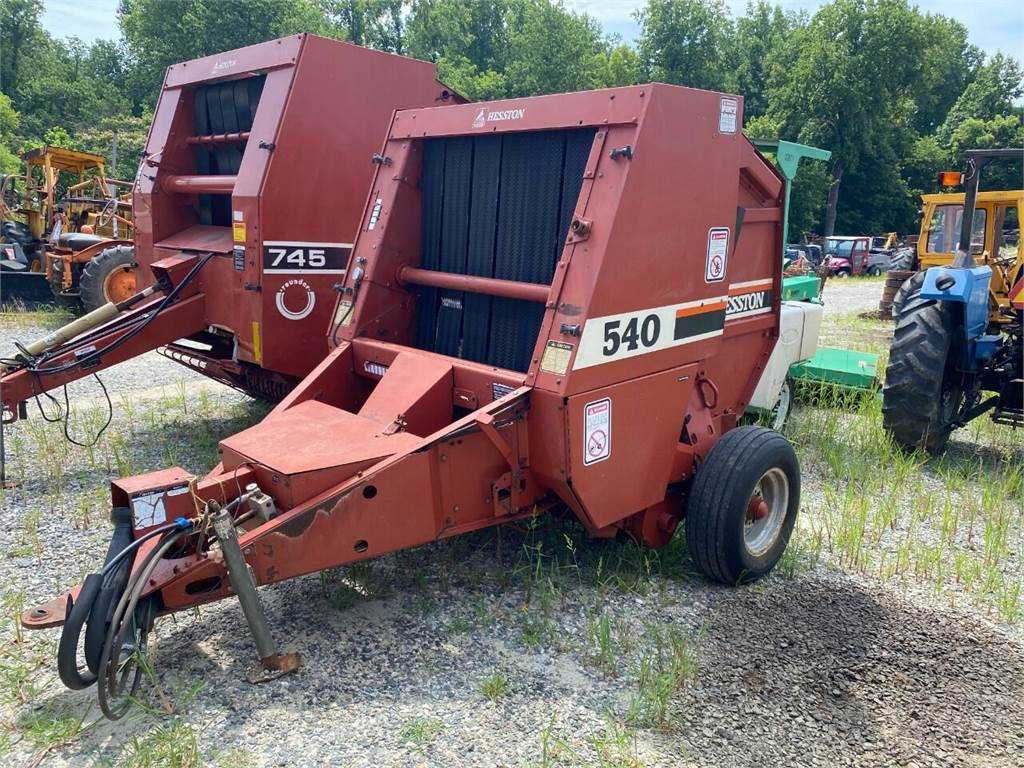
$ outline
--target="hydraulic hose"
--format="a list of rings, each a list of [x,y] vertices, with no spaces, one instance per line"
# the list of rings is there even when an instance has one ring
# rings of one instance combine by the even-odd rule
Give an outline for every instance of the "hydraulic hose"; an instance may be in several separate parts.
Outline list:
[[[86,624],[84,650],[88,668],[94,675],[97,671],[102,645],[102,641],[113,607],[127,583],[132,563],[123,558],[116,561],[118,565],[108,571],[106,567],[101,575],[101,587],[95,598]],[[114,529],[104,562],[108,564],[114,562],[118,555],[132,543],[132,513],[129,507],[119,507],[112,510],[111,517],[114,524]]]
[[[80,367],[100,358],[122,345],[142,331],[155,317],[175,300],[180,292],[189,284],[203,267],[214,257],[216,253],[210,252],[200,259],[183,278],[160,302],[155,308],[147,313],[142,320],[136,322],[134,326],[123,335],[113,341],[105,347],[88,353],[70,362],[48,368],[40,367],[39,362],[45,362],[45,356],[40,361],[30,361],[25,367],[34,374],[57,374],[73,368]],[[57,353],[52,350],[49,354]]]
[[[123,570],[118,566],[144,543],[159,535],[175,530],[184,531],[192,527],[193,520],[181,518],[152,530],[132,542],[130,511],[126,508],[116,508],[112,514],[115,520],[115,531],[108,549],[104,568],[98,573],[88,574],[75,600],[69,599],[70,607],[66,615],[58,647],[57,666],[60,679],[69,689],[78,690],[88,687],[96,681],[108,622],[116,601],[124,591],[124,583],[118,591],[111,589],[106,592],[104,609],[98,599],[112,572]],[[86,628],[86,660],[89,672],[83,674],[78,663],[78,647],[83,627]],[[129,572],[133,558],[129,558],[126,563]],[[119,546],[124,542],[126,532],[129,543],[125,546]]]
[[[96,597],[99,593],[102,582],[101,574],[94,573],[87,575],[75,601],[68,597],[70,608],[66,615],[58,647],[57,658],[57,668],[59,677],[66,687],[73,690],[81,690],[96,682],[97,676],[91,671],[81,674],[78,664],[78,646],[82,628],[90,614]]]
[[[98,697],[101,710],[108,719],[117,720],[124,715],[130,702],[130,696],[136,692],[145,668],[136,660],[133,674],[130,667],[125,669],[119,664],[126,631],[136,618],[135,613],[139,598],[156,566],[168,551],[175,546],[187,532],[180,531],[169,536],[147,555],[141,566],[134,572],[116,607],[106,635],[98,670]],[[134,652],[141,652],[147,638],[152,614],[146,610],[140,630],[138,646]],[[114,706],[112,699],[119,697],[130,672],[132,678],[128,688],[129,695],[120,706]]]

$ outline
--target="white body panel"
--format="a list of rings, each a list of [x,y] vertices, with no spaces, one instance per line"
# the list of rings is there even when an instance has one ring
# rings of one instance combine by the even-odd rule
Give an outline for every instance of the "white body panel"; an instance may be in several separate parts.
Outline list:
[[[823,305],[815,303],[792,301],[784,301],[781,308],[780,336],[750,402],[751,407],[770,410],[775,406],[790,366],[794,363],[810,359],[816,352],[823,315]]]

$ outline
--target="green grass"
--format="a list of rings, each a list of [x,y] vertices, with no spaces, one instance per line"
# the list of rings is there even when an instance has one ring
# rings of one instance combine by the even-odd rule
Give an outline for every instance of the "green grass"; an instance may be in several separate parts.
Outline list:
[[[50,330],[55,329],[69,322],[75,318],[75,314],[68,309],[55,304],[26,303],[16,299],[12,301],[0,304],[0,327],[7,329],[15,329],[33,327],[42,327]],[[21,342],[33,341],[35,338],[25,338]]]
[[[399,740],[421,747],[430,744],[444,728],[443,722],[437,718],[425,717],[414,717],[404,723],[398,734]]]
[[[207,765],[200,752],[196,733],[192,726],[180,720],[173,720],[155,727],[148,733],[142,736],[133,738],[114,763],[115,768],[200,768]]]
[[[665,729],[673,725],[676,718],[670,704],[672,697],[697,674],[697,651],[691,639],[672,626],[652,626],[647,629],[644,645],[635,672],[636,690],[629,703],[625,720],[632,726]]]
[[[496,701],[509,693],[511,684],[509,679],[505,673],[501,671],[494,671],[482,679],[479,684],[479,689],[482,695],[492,701]]]
[[[604,730],[583,739],[574,738],[574,734],[560,734],[554,715],[540,734],[540,755],[538,760],[531,764],[532,768],[553,768],[567,766],[582,768],[644,768],[645,764],[640,757],[637,732],[608,715],[606,719]]]
[[[894,445],[881,426],[881,400],[867,397],[854,406],[797,408],[786,431],[798,449],[805,478],[815,478],[822,503],[804,507],[797,551],[786,557],[816,561],[819,557],[833,566],[874,577],[899,588],[924,588],[956,605],[965,603],[1010,623],[1022,619],[1022,563],[1024,559],[1024,519],[1021,514],[1024,489],[1024,435],[980,419],[953,434],[954,441],[943,457],[933,458],[920,453],[908,454]]]

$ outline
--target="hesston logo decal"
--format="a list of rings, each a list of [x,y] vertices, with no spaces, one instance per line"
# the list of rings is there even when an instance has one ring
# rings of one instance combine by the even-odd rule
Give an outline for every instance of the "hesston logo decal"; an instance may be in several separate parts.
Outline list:
[[[486,123],[522,119],[525,115],[526,108],[516,108],[501,110],[496,110],[488,111],[486,107],[482,107],[476,114],[471,127],[478,128],[483,127]]]
[[[730,284],[726,315],[727,319],[737,319],[771,312],[773,299],[772,280],[766,279],[734,284]]]

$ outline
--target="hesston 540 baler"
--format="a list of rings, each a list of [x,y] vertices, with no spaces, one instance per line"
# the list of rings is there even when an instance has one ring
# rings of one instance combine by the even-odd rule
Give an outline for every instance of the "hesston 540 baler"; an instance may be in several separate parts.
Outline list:
[[[116,532],[103,570],[72,591],[23,614],[25,627],[63,626],[58,665],[65,683],[81,688],[97,679],[103,711],[118,717],[141,676],[140,656],[153,617],[237,594],[265,668],[279,672],[297,667],[295,655],[278,653],[254,587],[539,514],[570,510],[595,537],[625,531],[647,547],[666,545],[682,519],[694,561],[710,578],[732,584],[760,577],[773,567],[787,544],[799,504],[800,476],[794,449],[775,431],[737,426],[776,341],[780,308],[782,179],[741,134],[742,101],[736,97],[661,84],[488,103],[400,111],[391,125],[327,336],[332,351],[260,424],[221,441],[219,466],[201,480],[177,467],[113,482]],[[84,626],[86,671],[79,666],[77,646]]]
[[[41,340],[24,346],[18,358],[0,367],[4,422],[24,416],[26,400],[158,347],[183,364],[256,396],[277,400],[327,355],[325,332],[335,296],[331,289],[344,271],[374,168],[373,160],[395,109],[462,101],[436,80],[434,65],[304,33],[171,66],[167,71],[134,190],[135,243],[118,256],[127,265],[137,262],[139,292],[117,304],[106,305]]]

